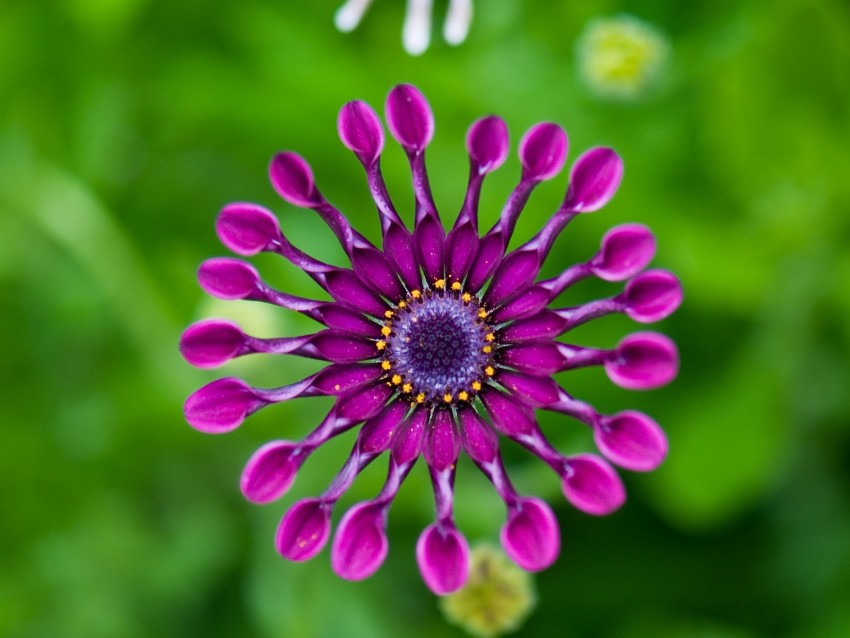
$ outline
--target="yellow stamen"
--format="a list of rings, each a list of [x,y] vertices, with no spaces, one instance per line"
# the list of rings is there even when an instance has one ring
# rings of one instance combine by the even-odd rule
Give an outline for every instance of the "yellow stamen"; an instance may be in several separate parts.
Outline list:
[[[486,317],[488,313],[487,312],[484,308],[480,308],[478,312],[478,317],[483,319],[484,318]]]
[[[382,340],[380,340],[376,342],[376,348],[380,351],[384,350],[386,347],[386,342]]]
[[[438,289],[444,289],[447,282],[443,279],[439,279],[434,282],[434,287]]]
[[[381,330],[381,334],[385,336],[389,336],[391,333],[391,327],[389,326],[383,326]]]
[[[489,334],[485,335],[485,340],[489,342],[493,342],[495,339],[495,337],[493,333],[487,333]]]
[[[482,352],[485,353],[490,354],[488,353],[492,352],[492,347],[488,345],[489,346],[485,346],[482,348]]]
[[[452,283],[451,288],[453,291],[458,292],[462,289],[462,284],[459,282],[456,282]]]
[[[452,403],[451,402],[453,398],[452,395],[449,393],[447,393],[443,395],[444,402],[448,403]]]
[[[402,378],[400,375],[396,374],[392,376],[391,380],[394,385],[398,385],[402,383]]]
[[[382,369],[387,371],[391,369],[392,367],[391,363],[387,360],[383,360],[381,364]]]
[[[415,299],[419,299],[421,297],[421,293],[420,291],[415,289],[411,291],[410,296]]]
[[[464,303],[468,303],[472,300],[472,295],[469,293],[464,293],[461,298]]]
[[[386,310],[385,313],[384,312],[386,318],[392,318],[394,313],[392,310]]]
[[[492,366],[489,366],[485,367],[484,371],[487,376],[493,376],[495,372],[494,368]]]
[[[419,393],[415,398],[417,403],[423,403],[425,399],[425,394],[423,393]]]
[[[482,387],[482,384],[478,381],[473,381],[471,385],[472,389],[476,391],[480,391]]]
[[[409,383],[405,383],[402,387],[402,391],[406,393],[410,393],[412,390],[412,385]]]
[[[467,401],[469,397],[468,393],[465,391],[460,391],[458,395],[458,399],[461,401]]]
[[[402,309],[406,307],[407,305],[408,304],[404,301],[400,301],[398,304],[398,307]]]

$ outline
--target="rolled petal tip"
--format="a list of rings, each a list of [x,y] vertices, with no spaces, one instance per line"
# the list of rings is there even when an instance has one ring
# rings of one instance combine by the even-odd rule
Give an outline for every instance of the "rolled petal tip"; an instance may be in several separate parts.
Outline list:
[[[283,199],[293,205],[305,208],[310,208],[322,203],[324,200],[316,187],[312,170],[306,160],[296,153],[292,152],[282,152],[275,155],[270,163],[269,174],[272,185]]]
[[[501,531],[501,542],[506,553],[517,565],[528,571],[538,571],[549,567],[556,559],[560,550],[560,533],[558,523],[551,509],[541,500],[534,498],[524,498],[509,508],[508,518]]]
[[[600,250],[590,263],[591,270],[598,277],[607,281],[622,281],[633,276],[642,270],[654,257],[656,247],[654,235],[647,227],[639,224],[624,224],[611,229],[603,237]]]
[[[290,560],[298,562],[309,560],[321,551],[329,538],[330,530],[330,506],[319,499],[304,499],[291,507],[283,517],[277,531],[275,542],[276,549],[282,556]]]
[[[564,130],[556,124],[547,122],[538,124],[529,129],[520,141],[519,154],[523,169],[523,178],[538,181],[548,180],[557,175],[563,167],[566,160],[568,149],[568,139]]]
[[[646,415],[635,411],[626,411],[607,417],[603,417],[594,431],[594,437],[597,447],[608,460],[626,469],[643,472],[653,470],[662,463],[668,453],[668,442],[663,430],[655,421]]]
[[[409,152],[418,152],[424,150],[431,141],[434,131],[434,118],[427,100],[419,90],[411,85],[404,84],[395,86],[390,92],[386,102],[386,118],[392,136]]]
[[[379,569],[388,552],[388,542],[385,529],[385,512],[384,507],[369,501],[352,507],[345,515],[341,521],[334,537],[331,554],[331,567],[337,575],[346,580],[361,580],[370,576]]]
[[[380,120],[374,110],[366,103],[358,100],[349,102],[343,106],[339,114],[337,122],[339,135],[344,145],[356,154],[361,163],[368,167],[372,165],[379,159],[384,143],[384,133]]]
[[[674,379],[678,372],[679,359],[678,352],[674,342],[666,336],[651,332],[641,332],[626,336],[610,354],[604,363],[606,373],[614,383],[628,389],[639,390],[656,388],[665,385]]]
[[[296,460],[296,456],[299,450],[299,443],[287,441],[273,441],[263,446],[252,455],[245,467],[241,476],[240,485],[241,490],[246,499],[255,503],[262,504],[271,502],[281,497],[288,491],[294,480],[300,465]]]
[[[198,282],[202,289],[210,295],[220,299],[229,300],[245,299],[258,290],[261,282],[260,275],[253,266],[241,260],[229,258],[213,258],[202,263],[198,271]]]
[[[223,378],[202,387],[189,396],[184,405],[184,411],[186,419],[191,426],[200,431],[213,434],[224,433],[235,429],[242,423],[257,400],[250,387],[238,378]]]
[[[598,210],[607,204],[617,191],[623,174],[623,163],[618,154],[610,148],[598,147],[587,150],[577,159],[572,168],[570,178],[570,182],[564,204],[564,208],[578,212],[592,212]]]
[[[625,307],[625,313],[634,320],[643,323],[649,323],[661,320],[675,312],[681,304],[683,296],[681,283],[673,274],[662,270],[652,270],[640,274],[629,282],[626,287],[623,296]]]
[[[496,116],[488,116],[478,120],[471,125],[467,133],[466,142],[467,149],[471,159],[477,166],[480,173],[486,173],[494,171],[502,165],[506,159],[509,151],[509,136],[506,124],[502,119]]]
[[[451,593],[461,588],[467,581],[469,574],[469,547],[463,535],[456,528],[434,524],[425,529],[419,538],[416,549],[417,560],[420,572],[425,583],[435,594],[442,595]]]
[[[597,456],[589,454],[580,454],[568,459],[562,479],[562,488],[565,496],[570,503],[579,510],[592,515],[607,515],[619,509],[625,501],[626,497],[625,489],[619,476],[609,464]]]
[[[186,361],[195,367],[204,368],[213,368],[222,365],[241,353],[245,340],[245,336],[239,326],[232,322],[219,319],[211,319],[198,322],[192,325],[185,330],[180,339],[179,350]]]
[[[226,247],[238,255],[250,256],[266,250],[274,241],[280,237],[280,231],[277,218],[268,210],[260,206],[253,204],[235,203],[224,207],[216,220],[216,231],[219,238]]]

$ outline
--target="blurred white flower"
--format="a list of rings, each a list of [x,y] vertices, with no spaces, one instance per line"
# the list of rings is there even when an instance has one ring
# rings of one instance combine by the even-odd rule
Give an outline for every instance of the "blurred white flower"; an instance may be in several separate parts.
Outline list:
[[[402,40],[405,50],[412,55],[419,55],[429,48],[433,0],[408,0],[402,35]],[[450,0],[443,28],[444,39],[451,45],[460,45],[467,36],[473,13],[472,0]],[[347,0],[338,10],[335,15],[335,24],[340,31],[349,32],[357,28],[373,0]]]

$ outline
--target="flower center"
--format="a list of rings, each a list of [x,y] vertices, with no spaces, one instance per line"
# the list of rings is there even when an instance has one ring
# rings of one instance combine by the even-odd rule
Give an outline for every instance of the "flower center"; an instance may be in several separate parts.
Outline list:
[[[493,373],[492,356],[494,335],[486,319],[487,314],[474,295],[462,294],[458,286],[446,290],[442,281],[438,281],[433,289],[423,292],[415,291],[388,314],[383,330],[385,341],[378,341],[378,347],[383,353],[382,365],[392,383],[411,396],[416,402],[451,403],[457,400],[465,401],[481,388],[481,380]]]

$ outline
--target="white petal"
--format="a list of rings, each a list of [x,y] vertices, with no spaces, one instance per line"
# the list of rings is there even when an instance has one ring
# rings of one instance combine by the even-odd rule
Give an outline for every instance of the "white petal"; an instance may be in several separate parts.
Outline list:
[[[459,45],[466,39],[472,18],[473,12],[473,7],[472,0],[450,0],[448,11],[444,25],[444,38],[450,44],[455,45]]]
[[[402,39],[405,50],[412,55],[418,55],[424,52],[428,47],[430,39],[432,0],[408,0],[407,10],[403,30]]]
[[[345,4],[338,9],[334,17],[334,21],[337,29],[343,32],[349,32],[355,29],[359,24],[372,2],[372,0],[348,0]]]

